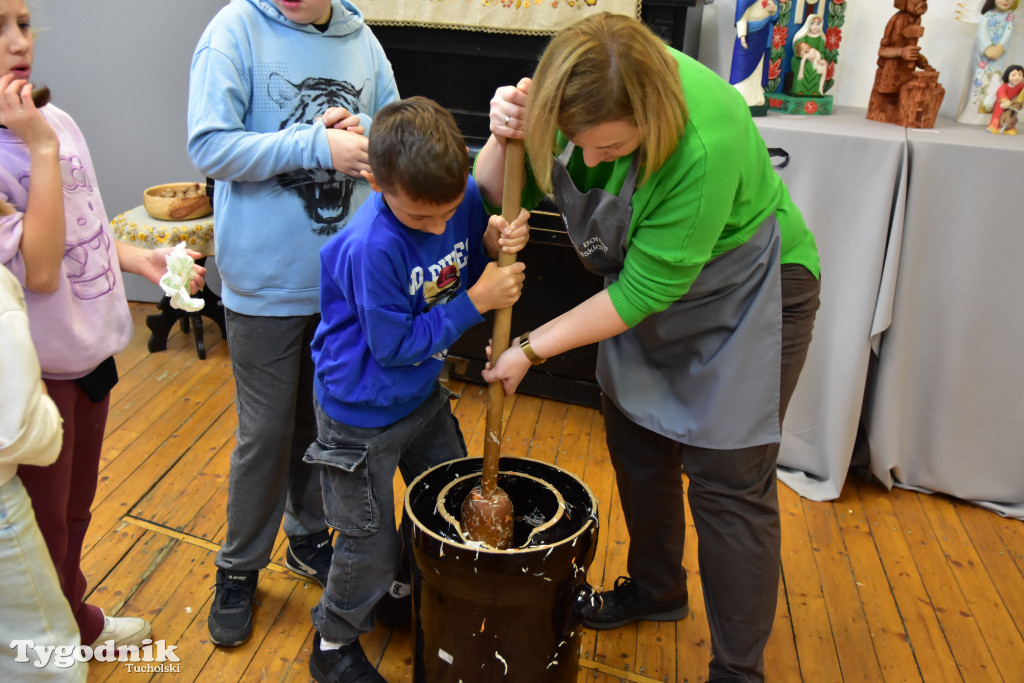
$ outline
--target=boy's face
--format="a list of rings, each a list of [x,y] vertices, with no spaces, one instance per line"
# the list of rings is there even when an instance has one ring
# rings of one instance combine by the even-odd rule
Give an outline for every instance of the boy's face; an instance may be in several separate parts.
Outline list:
[[[331,15],[331,0],[273,0],[274,4],[285,17],[291,21],[300,24],[322,24],[327,22]]]
[[[402,190],[392,191],[381,191],[391,210],[401,223],[410,229],[436,235],[444,233],[447,221],[452,218],[463,199],[464,193],[460,194],[458,198],[450,202],[436,204],[409,199]],[[381,190],[374,188],[377,192]]]

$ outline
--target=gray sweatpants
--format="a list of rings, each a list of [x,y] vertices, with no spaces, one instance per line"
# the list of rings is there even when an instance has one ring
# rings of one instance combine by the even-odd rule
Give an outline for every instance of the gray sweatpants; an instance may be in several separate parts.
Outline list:
[[[236,386],[236,403],[238,418],[237,444],[231,456],[226,538],[216,560],[217,567],[242,571],[263,569],[269,562],[283,516],[285,532],[290,539],[326,530],[318,466],[303,462],[303,454],[316,437],[316,421],[313,404],[313,364],[310,352],[310,343],[320,319],[319,315],[288,317],[247,316],[225,308],[227,336]]]

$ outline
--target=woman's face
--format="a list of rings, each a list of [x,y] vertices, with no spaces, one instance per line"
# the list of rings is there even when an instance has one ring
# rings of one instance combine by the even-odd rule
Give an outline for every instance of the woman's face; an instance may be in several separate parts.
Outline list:
[[[1024,71],[1019,70],[1015,70],[1010,73],[1008,77],[1008,81],[1009,85],[1015,87],[1021,83],[1024,79]]]
[[[639,147],[641,140],[640,132],[636,125],[630,120],[620,120],[599,124],[583,132],[570,139],[582,151],[584,163],[589,167],[593,167],[602,162],[609,162],[632,153]]]
[[[817,17],[810,19],[809,27],[808,31],[810,35],[816,36],[820,34],[822,30],[822,20]]]
[[[1012,8],[1014,4],[1015,0],[995,0],[995,6],[997,10],[1005,12]]]

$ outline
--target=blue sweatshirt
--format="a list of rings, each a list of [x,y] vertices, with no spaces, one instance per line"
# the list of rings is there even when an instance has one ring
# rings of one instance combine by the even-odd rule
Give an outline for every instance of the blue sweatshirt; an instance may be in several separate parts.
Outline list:
[[[328,416],[341,423],[364,428],[384,427],[406,416],[431,395],[450,346],[466,329],[483,320],[466,293],[490,261],[482,246],[488,218],[474,179],[469,178],[465,198],[440,236],[407,228],[396,218],[380,194],[375,194],[359,209],[347,229],[330,240],[321,251],[321,320],[311,347],[316,368],[314,386],[318,401]]]
[[[234,0],[213,18],[197,45],[191,66],[188,111],[188,153],[198,172],[215,179],[214,209],[216,261],[223,280],[222,297],[226,307],[247,315],[286,316],[315,314],[319,305],[318,249],[345,225],[370,192],[367,182],[334,171],[325,126],[315,119],[333,105],[359,114],[368,134],[374,112],[399,97],[392,70],[377,39],[363,21],[360,11],[346,0],[333,0],[331,20],[323,34],[313,25],[296,24],[285,18],[269,0]]]

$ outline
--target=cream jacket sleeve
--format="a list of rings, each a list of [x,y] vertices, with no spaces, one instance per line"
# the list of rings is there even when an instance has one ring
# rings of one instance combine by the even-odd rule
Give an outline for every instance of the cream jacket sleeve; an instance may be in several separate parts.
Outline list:
[[[20,284],[6,268],[0,266],[0,384],[3,388],[4,399],[0,404],[0,484],[6,483],[13,475],[17,465],[25,464],[45,466],[52,463],[58,456],[62,441],[62,421],[57,408],[53,401],[43,393],[39,362],[32,342],[27,314]]]

